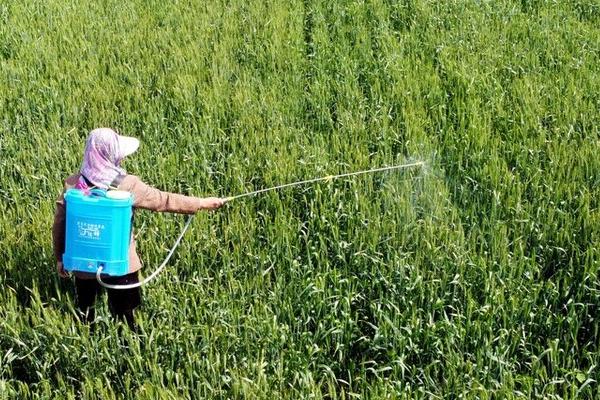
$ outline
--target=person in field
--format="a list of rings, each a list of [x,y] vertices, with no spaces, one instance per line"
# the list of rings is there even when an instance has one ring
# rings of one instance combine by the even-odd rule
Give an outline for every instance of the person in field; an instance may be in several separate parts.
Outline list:
[[[200,210],[213,210],[222,206],[227,200],[215,197],[201,198],[162,191],[146,184],[136,176],[128,174],[120,165],[122,160],[136,151],[140,145],[138,139],[117,134],[114,130],[107,128],[99,128],[91,131],[87,139],[82,165],[79,172],[66,178],[63,192],[56,203],[56,208],[52,230],[54,255],[58,274],[63,278],[68,277],[63,265],[62,258],[65,248],[65,209],[64,194],[69,187],[86,191],[93,188],[108,189],[116,189],[130,192],[134,197],[133,209],[138,208],[161,212],[170,212],[186,214],[193,214]],[[115,318],[125,321],[135,331],[134,311],[141,303],[141,292],[139,287],[132,289],[107,289],[109,308]],[[89,323],[95,319],[94,304],[101,287],[92,273],[75,272],[76,303],[83,321]],[[139,274],[142,264],[136,250],[135,237],[132,230],[129,248],[129,274],[118,277],[102,277],[107,283],[119,285],[139,282]]]

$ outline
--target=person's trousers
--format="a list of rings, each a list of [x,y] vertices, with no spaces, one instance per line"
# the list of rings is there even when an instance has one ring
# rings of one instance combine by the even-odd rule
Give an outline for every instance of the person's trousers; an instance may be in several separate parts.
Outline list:
[[[135,322],[133,312],[141,303],[141,291],[139,287],[131,289],[106,289],[108,298],[108,304],[111,313],[116,319],[126,321],[131,329],[135,331]],[[81,318],[84,322],[89,323],[95,319],[95,312],[94,305],[97,297],[101,292],[103,288],[95,279],[84,279],[75,277],[75,282],[77,306],[81,314]],[[137,271],[127,275],[115,277],[103,277],[103,281],[109,284],[116,285],[122,285],[135,283],[139,282],[139,276]]]

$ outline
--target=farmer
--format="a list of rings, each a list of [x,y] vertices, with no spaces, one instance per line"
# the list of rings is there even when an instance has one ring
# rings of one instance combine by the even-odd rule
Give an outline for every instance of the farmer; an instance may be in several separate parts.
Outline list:
[[[136,138],[118,135],[114,130],[107,128],[99,128],[91,131],[87,139],[82,165],[79,173],[70,176],[65,180],[63,193],[56,202],[56,208],[52,230],[54,253],[57,264],[57,271],[60,277],[67,279],[68,275],[63,266],[62,257],[65,250],[65,214],[64,191],[70,188],[85,190],[93,188],[107,189],[111,188],[130,192],[134,199],[133,207],[162,212],[170,212],[186,214],[193,214],[200,210],[213,210],[222,206],[227,200],[213,197],[201,198],[161,191],[144,183],[136,176],[127,174],[120,164],[123,158],[135,152],[139,146],[139,142]],[[107,289],[110,312],[116,319],[125,320],[131,329],[135,331],[134,311],[141,303],[140,287],[130,289]],[[89,323],[94,320],[94,304],[101,287],[92,273],[75,272],[76,301],[82,320]],[[132,230],[129,248],[129,273],[123,276],[111,277],[102,277],[107,283],[119,285],[130,284],[139,282],[139,271],[142,265],[136,250],[135,238]]]

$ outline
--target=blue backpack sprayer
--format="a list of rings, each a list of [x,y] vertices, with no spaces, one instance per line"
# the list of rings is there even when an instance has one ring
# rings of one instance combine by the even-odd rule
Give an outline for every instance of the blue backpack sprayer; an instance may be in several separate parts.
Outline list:
[[[63,256],[63,262],[66,270],[94,273],[101,269],[104,274],[115,276],[127,275],[129,267],[129,243],[131,234],[133,197],[129,192],[92,189],[88,194],[81,190],[75,189],[68,189],[64,196],[66,204],[66,221],[65,252]]]
[[[102,274],[113,276],[127,275],[129,265],[128,258],[131,235],[133,208],[133,198],[130,193],[121,191],[107,191],[94,189],[88,194],[76,189],[70,189],[65,193],[66,209],[66,243],[63,261],[66,270],[95,273],[97,280],[102,286],[113,289],[128,289],[138,287],[148,282],[158,275],[167,263],[182,239],[192,220],[193,216],[188,217],[186,224],[162,264],[149,276],[137,283],[125,285],[111,285],[102,281]],[[412,163],[378,168],[305,180],[254,191],[226,198],[226,202],[270,191],[322,181],[328,181],[339,178],[398,169],[403,169],[423,165],[423,160]]]

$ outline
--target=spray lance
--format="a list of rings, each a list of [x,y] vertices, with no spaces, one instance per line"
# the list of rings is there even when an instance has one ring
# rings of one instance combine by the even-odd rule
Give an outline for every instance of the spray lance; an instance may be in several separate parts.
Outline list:
[[[286,188],[304,185],[324,181],[329,181],[341,178],[388,171],[393,170],[407,169],[424,165],[425,161],[417,161],[417,162],[371,169],[321,177],[289,183],[253,191],[232,196],[226,198],[226,202],[230,202],[236,200]],[[115,285],[109,284],[103,281],[101,276],[103,269],[102,265],[97,268],[96,274],[96,278],[100,285],[106,288],[115,289],[129,289],[139,287],[147,283],[156,277],[165,267],[180,243],[183,237],[188,229],[194,216],[190,214],[181,232],[164,260],[156,270],[150,275],[141,281],[135,284]]]

